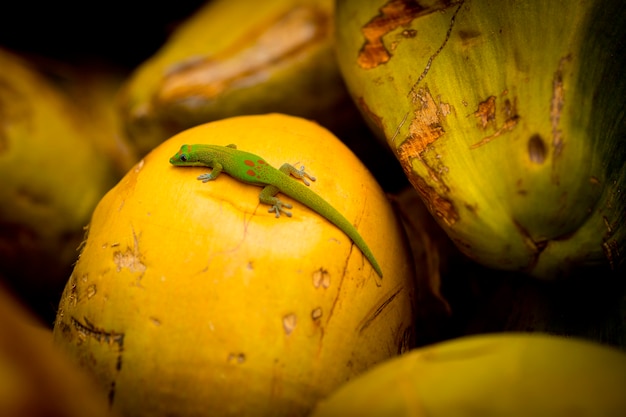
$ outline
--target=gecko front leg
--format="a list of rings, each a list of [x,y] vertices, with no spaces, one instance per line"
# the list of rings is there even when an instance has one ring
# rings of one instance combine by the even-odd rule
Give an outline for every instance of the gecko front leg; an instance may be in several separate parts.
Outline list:
[[[274,196],[280,191],[276,186],[270,185],[266,185],[263,189],[259,195],[259,199],[261,203],[272,206],[267,212],[274,212],[276,218],[279,218],[281,213],[283,213],[289,217],[291,217],[292,213],[283,209],[286,208],[291,209],[292,205],[287,203],[283,203],[280,199]]]
[[[212,168],[211,172],[203,174],[202,174],[196,178],[204,183],[208,182],[209,181],[214,180],[219,176],[223,169],[223,167],[220,163],[214,162],[213,161],[209,167]]]

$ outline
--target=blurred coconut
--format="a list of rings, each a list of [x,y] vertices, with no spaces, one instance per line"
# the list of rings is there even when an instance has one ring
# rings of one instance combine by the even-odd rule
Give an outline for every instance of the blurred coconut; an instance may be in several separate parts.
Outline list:
[[[110,115],[106,114],[114,94],[105,83],[100,88],[111,92],[95,92],[95,88],[83,92],[83,100],[79,105],[67,91],[54,84],[28,63],[8,51],[0,50],[0,174],[2,185],[0,189],[0,275],[28,301],[32,308],[45,315],[50,315],[77,256],[77,249],[84,235],[84,228],[97,202],[129,166],[132,159],[131,152],[117,134]]]

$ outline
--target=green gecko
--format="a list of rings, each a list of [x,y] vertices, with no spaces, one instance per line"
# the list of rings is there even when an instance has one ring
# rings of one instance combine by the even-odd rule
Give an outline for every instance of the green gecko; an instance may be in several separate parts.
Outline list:
[[[287,162],[277,169],[268,164],[264,159],[254,154],[239,150],[233,143],[227,146],[196,144],[194,145],[183,145],[177,153],[170,159],[170,163],[176,166],[205,166],[211,168],[211,172],[200,175],[196,179],[206,182],[216,179],[222,171],[239,181],[249,184],[264,187],[259,196],[260,202],[271,206],[268,212],[275,212],[277,219],[282,212],[290,218],[292,214],[283,208],[292,209],[291,205],[283,202],[274,196],[280,192],[298,201],[319,214],[335,225],[352,240],[368,260],[378,275],[382,278],[382,271],[368,246],[355,227],[339,212],[321,197],[300,183],[290,178],[290,175],[302,180],[306,186],[310,185],[307,178],[313,181],[317,180],[305,172],[303,166],[299,170]]]

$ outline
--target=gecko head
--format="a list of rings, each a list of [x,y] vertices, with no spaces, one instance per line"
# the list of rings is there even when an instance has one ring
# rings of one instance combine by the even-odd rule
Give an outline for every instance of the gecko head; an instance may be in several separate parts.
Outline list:
[[[171,157],[169,161],[172,165],[179,166],[185,166],[194,165],[197,161],[192,152],[191,151],[191,145],[183,145],[180,149],[175,155]]]

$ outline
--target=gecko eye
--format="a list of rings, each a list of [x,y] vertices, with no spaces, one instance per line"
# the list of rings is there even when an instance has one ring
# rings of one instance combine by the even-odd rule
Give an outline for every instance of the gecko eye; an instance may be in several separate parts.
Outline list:
[[[188,159],[186,154],[182,154],[180,155],[180,159],[182,162],[186,162]]]

